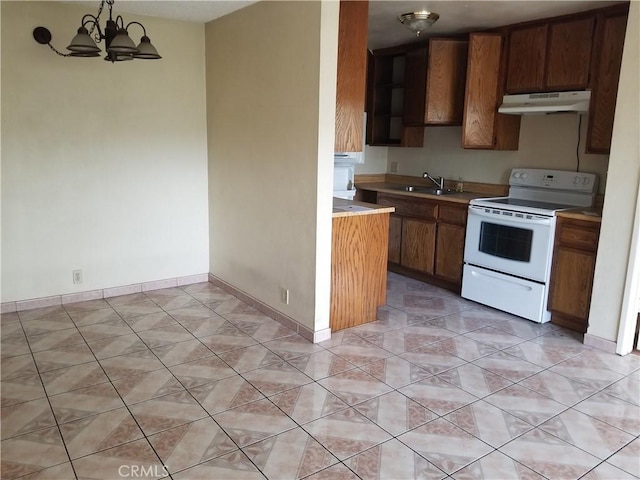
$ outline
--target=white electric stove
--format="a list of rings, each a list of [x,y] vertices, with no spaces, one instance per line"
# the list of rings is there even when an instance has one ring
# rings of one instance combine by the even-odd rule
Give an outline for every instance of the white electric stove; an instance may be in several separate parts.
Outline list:
[[[550,314],[547,310],[547,300],[557,211],[579,207],[592,207],[597,189],[598,178],[595,174],[554,170],[532,169],[513,169],[509,181],[510,187],[508,197],[486,198],[472,200],[469,205],[466,237],[465,242],[462,297],[538,322],[550,321]]]

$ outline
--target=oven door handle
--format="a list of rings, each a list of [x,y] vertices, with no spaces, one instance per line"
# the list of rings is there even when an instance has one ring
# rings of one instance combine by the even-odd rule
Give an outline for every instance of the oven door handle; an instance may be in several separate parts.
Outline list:
[[[469,206],[469,215],[473,215],[482,217],[490,219],[497,221],[501,220],[505,222],[519,223],[523,224],[532,225],[546,225],[548,226],[552,224],[552,218],[547,218],[525,219],[512,216],[497,215],[489,213],[484,212],[484,207],[479,207]]]

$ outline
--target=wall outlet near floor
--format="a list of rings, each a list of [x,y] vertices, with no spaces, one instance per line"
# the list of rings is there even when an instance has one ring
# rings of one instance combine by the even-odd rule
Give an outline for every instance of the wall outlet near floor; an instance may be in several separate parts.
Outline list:
[[[281,299],[283,303],[288,305],[290,302],[290,293],[289,289],[283,288],[281,292]]]
[[[390,172],[393,173],[397,173],[398,171],[398,162],[396,161],[392,162],[391,161],[390,168]]]
[[[73,283],[76,284],[81,284],[83,281],[83,273],[81,269],[77,269],[79,270],[73,270],[72,274],[73,276]]]

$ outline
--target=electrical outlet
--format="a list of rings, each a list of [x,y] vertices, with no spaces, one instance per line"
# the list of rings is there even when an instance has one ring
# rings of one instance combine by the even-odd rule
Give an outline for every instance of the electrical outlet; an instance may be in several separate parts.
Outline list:
[[[283,288],[281,294],[282,292],[282,301],[283,303],[288,305],[290,301],[290,294],[289,289]]]
[[[390,173],[397,173],[398,171],[398,162],[396,161],[392,162],[391,161],[390,168]]]
[[[73,283],[76,284],[81,284],[83,281],[83,274],[81,269],[77,269],[79,270],[73,270],[72,275],[73,273]]]

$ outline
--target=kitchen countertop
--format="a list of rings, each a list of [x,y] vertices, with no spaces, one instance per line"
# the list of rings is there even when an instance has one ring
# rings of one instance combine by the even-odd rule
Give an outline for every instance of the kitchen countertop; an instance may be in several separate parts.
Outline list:
[[[444,195],[437,195],[419,192],[411,192],[399,189],[403,185],[385,182],[378,182],[376,183],[360,183],[356,185],[357,189],[364,190],[374,191],[405,196],[422,198],[443,201],[447,201],[457,203],[468,204],[470,200],[477,198],[487,198],[495,196],[476,193],[464,192],[462,193],[454,192]]]
[[[395,207],[382,206],[374,204],[357,201],[348,200],[334,197],[333,200],[333,218],[363,215],[390,213],[395,211]]]
[[[593,208],[577,208],[568,210],[560,211],[556,214],[559,217],[569,218],[577,220],[588,221],[600,223],[601,219],[602,209],[591,207]]]

